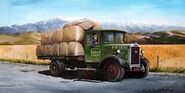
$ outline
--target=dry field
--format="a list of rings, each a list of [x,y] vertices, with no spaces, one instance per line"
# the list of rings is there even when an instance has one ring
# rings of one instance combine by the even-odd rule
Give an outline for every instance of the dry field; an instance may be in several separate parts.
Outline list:
[[[142,48],[143,48],[145,52],[145,56],[150,60],[150,67],[152,68],[157,67],[157,56],[159,57],[158,61],[159,63],[159,67],[170,67],[185,68],[185,45],[143,45]]]
[[[142,45],[142,47],[145,51],[145,55],[150,61],[150,67],[153,68],[157,67],[157,56],[159,56],[159,67],[178,67],[185,68],[185,45]],[[46,62],[42,60],[37,60],[35,49],[36,49],[36,45],[1,45],[0,48],[0,59],[19,59],[35,61],[41,61]]]
[[[3,59],[8,59],[13,60],[15,59],[34,61],[32,62],[37,61],[42,62],[46,62],[46,60],[38,60],[36,56],[36,50],[35,52],[36,48],[36,45],[0,45],[0,57],[1,61]]]

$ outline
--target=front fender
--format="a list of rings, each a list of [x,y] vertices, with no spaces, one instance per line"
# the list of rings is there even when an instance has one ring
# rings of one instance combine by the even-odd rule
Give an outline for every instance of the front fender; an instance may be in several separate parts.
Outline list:
[[[149,66],[149,60],[147,58],[143,57],[141,57],[140,62],[146,66]]]
[[[122,59],[115,55],[111,55],[113,56],[109,56],[104,58],[103,59],[99,65],[98,65],[97,69],[102,69],[104,64],[106,63],[106,60],[112,59],[116,61],[119,65],[125,68],[125,67],[129,68],[129,65]]]

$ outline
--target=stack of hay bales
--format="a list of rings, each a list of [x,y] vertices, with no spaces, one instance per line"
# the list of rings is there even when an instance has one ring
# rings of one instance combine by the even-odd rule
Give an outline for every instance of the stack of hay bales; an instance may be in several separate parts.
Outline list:
[[[60,28],[54,31],[43,33],[41,36],[41,45],[38,45],[36,51],[37,56],[56,56],[54,57],[61,56],[84,56],[84,52],[83,45],[81,44],[84,38],[85,31],[92,30],[99,30],[101,29],[101,25],[97,22],[96,22],[89,20],[78,20],[73,22],[67,23],[62,27],[64,28]]]

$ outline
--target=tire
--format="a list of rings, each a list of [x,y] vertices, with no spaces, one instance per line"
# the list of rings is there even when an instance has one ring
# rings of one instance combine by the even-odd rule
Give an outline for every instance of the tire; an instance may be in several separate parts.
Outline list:
[[[52,60],[52,62],[50,64],[50,72],[52,76],[57,76],[55,77],[59,76],[64,73],[65,69],[65,67],[64,63],[57,60]]]
[[[107,60],[103,68],[104,79],[108,81],[114,82],[122,80],[124,76],[125,72],[124,68],[114,60],[112,59],[108,59],[110,60]]]

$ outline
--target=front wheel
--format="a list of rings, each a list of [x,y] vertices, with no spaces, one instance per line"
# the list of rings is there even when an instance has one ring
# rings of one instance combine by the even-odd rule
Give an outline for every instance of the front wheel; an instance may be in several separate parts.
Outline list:
[[[141,72],[137,72],[136,75],[137,78],[143,78],[147,76],[149,72],[149,68],[148,61],[143,59],[141,59],[141,69],[142,71]]]
[[[64,74],[65,68],[65,67],[64,63],[57,60],[52,60],[52,62],[50,64],[50,72],[52,76],[60,76],[63,72]]]
[[[103,70],[104,74],[104,78],[109,81],[113,82],[122,80],[124,76],[125,72],[124,68],[119,64],[115,61],[111,59],[107,60],[107,61],[104,66]]]

